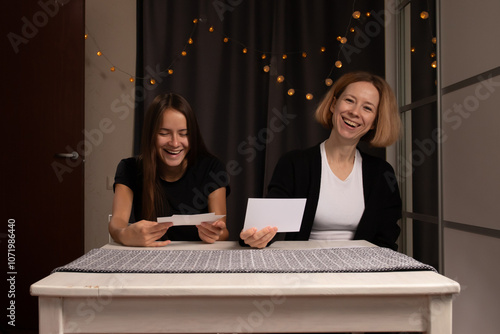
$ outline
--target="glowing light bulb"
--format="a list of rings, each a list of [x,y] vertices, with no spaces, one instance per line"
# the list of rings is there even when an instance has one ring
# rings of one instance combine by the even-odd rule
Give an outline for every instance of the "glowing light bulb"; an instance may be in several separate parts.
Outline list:
[[[212,25],[209,29],[209,32],[213,32],[214,30],[213,26]]]
[[[196,17],[193,21],[193,23],[196,23],[194,24],[198,23],[198,19]]]
[[[303,58],[306,58],[307,57],[307,53],[305,52],[303,52],[302,55]]]
[[[287,93],[290,97],[291,96],[295,94],[295,90],[293,89],[289,89]]]
[[[182,56],[186,56],[187,54],[187,53],[184,49],[181,53]]]
[[[261,59],[266,59],[267,58],[266,54],[262,54],[261,57]]]
[[[325,47],[321,47],[320,51],[321,49],[321,52],[325,52],[326,50],[326,48]]]
[[[307,94],[306,95],[306,99],[308,100],[312,100],[313,98],[313,94],[309,93]]]
[[[437,68],[437,61],[433,61],[431,64],[432,69],[433,68]]]
[[[353,18],[358,19],[360,18],[361,14],[359,11],[356,11],[352,14]]]
[[[227,43],[229,40],[226,36],[223,40],[224,43]]]
[[[168,74],[171,75],[172,75],[174,71],[172,69],[168,69]]]
[[[340,43],[345,44],[347,42],[347,38],[346,37],[342,37],[340,41]]]
[[[287,55],[285,54],[283,54],[282,59],[285,59],[283,60],[287,59]]]
[[[368,11],[366,14],[366,17],[370,17],[371,15],[370,11],[369,13]]]
[[[333,84],[333,80],[329,78],[325,79],[325,85],[327,86],[331,86]]]
[[[420,18],[425,20],[425,19],[429,18],[429,13],[426,11],[422,11],[420,14]]]
[[[245,54],[248,52],[247,48],[243,48],[242,52]]]
[[[355,28],[353,27],[351,27],[350,30],[351,33],[354,33],[355,32]]]
[[[433,51],[430,55],[431,58],[435,58],[436,56],[436,55]]]
[[[151,78],[153,79],[150,79],[150,84],[153,85],[156,83],[155,79]]]
[[[263,68],[263,71],[267,73],[268,72],[270,71],[270,67],[267,65],[266,64]]]
[[[339,60],[335,62],[335,66],[338,68],[341,68],[342,66],[342,62]]]
[[[432,43],[435,44],[437,43],[437,38],[435,37],[432,38]]]
[[[342,36],[338,36],[337,38],[337,42],[338,40],[340,42],[342,38]]]
[[[284,80],[284,76],[281,75],[277,77],[277,81],[278,83],[282,83]]]
[[[84,37],[85,41],[88,37],[88,34],[85,34]]]
[[[97,54],[97,56],[102,56],[102,52],[100,51],[98,51]]]
[[[192,38],[189,38],[188,42],[189,44],[193,44],[194,42]]]
[[[134,78],[132,77],[131,76],[129,80],[131,83],[134,82]]]
[[[113,72],[115,71],[115,67],[114,66],[110,68],[110,71]]]
[[[413,46],[411,49],[412,54],[413,53],[415,52],[415,48]]]

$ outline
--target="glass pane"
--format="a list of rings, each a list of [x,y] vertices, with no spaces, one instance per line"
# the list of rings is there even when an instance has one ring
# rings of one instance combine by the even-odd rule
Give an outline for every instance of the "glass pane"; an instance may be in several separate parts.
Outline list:
[[[411,44],[410,48],[411,56],[411,100],[414,102],[436,95],[437,76],[436,64],[436,42],[435,38],[436,34],[436,21],[435,0],[430,0],[426,1],[411,1]]]
[[[398,29],[399,39],[398,41],[399,45],[399,76],[398,95],[399,105],[404,106],[411,103],[411,52],[411,10],[410,6],[408,5],[402,9],[399,16],[399,31]]]
[[[420,221],[415,219],[413,222],[413,226],[412,230],[413,234],[413,257],[420,262],[428,264],[439,270],[439,248],[438,225],[435,223]]]
[[[405,113],[403,119],[405,125],[404,140],[405,149],[399,159],[401,179],[405,184],[402,188],[404,192],[404,196],[406,204],[405,211],[432,216],[437,216],[438,212],[438,196],[437,151],[439,136],[437,125],[437,107],[436,103],[431,103]]]

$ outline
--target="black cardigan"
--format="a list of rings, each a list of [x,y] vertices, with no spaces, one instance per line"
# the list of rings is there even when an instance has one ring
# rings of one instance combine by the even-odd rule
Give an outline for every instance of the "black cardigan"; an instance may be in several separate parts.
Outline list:
[[[362,161],[363,191],[364,196],[365,208],[354,236],[354,240],[365,240],[382,247],[386,247],[397,250],[396,240],[401,232],[397,222],[401,218],[402,204],[394,171],[389,163],[381,159],[362,153]],[[308,240],[310,235],[318,203],[321,179],[321,159],[320,148],[319,144],[313,147],[303,150],[296,150],[288,153],[281,157],[275,168],[273,175],[268,187],[267,198],[307,198],[307,201],[301,227],[299,232],[286,232],[284,238],[286,240]],[[275,240],[283,239],[283,236],[277,236]]]

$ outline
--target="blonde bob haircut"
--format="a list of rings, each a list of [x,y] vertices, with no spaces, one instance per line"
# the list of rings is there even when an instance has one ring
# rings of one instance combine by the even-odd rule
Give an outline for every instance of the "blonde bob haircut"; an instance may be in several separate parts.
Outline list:
[[[320,124],[329,129],[333,129],[331,106],[342,94],[348,85],[357,82],[368,82],[373,84],[379,93],[379,103],[376,118],[374,122],[374,128],[364,135],[361,140],[368,142],[371,146],[378,147],[386,147],[394,143],[399,137],[401,122],[395,96],[392,90],[385,80],[378,76],[367,72],[359,71],[361,72],[353,72],[345,74],[336,81],[321,101],[315,112],[315,118]]]

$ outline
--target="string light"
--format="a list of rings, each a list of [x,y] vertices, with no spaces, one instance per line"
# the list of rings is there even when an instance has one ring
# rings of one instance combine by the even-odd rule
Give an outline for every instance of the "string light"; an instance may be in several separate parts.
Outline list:
[[[432,69],[433,68],[437,68],[437,61],[433,61],[431,64]]]
[[[117,67],[103,54],[92,35],[93,34],[85,33],[84,37],[86,41],[90,37],[96,46],[98,51],[96,52],[97,56],[105,58],[111,65],[110,70],[112,72],[119,71],[128,75],[129,75],[129,80],[131,83],[135,82],[136,78],[135,76]],[[179,57],[182,56],[186,56],[187,52],[186,47],[195,43],[192,37],[199,21],[196,17],[193,21],[194,26],[188,38],[187,39],[186,44],[184,48],[181,52]],[[174,72],[172,68],[171,68],[174,63],[177,59],[175,59],[166,70],[163,71],[163,73],[168,73],[168,75],[172,75]],[[150,79],[149,82],[152,85],[156,84],[156,79]],[[141,78],[137,77],[137,79],[147,79],[145,78]],[[211,31],[213,31],[213,27],[211,27]],[[161,72],[157,74],[161,74]]]
[[[420,14],[420,18],[426,20],[424,19],[428,19],[429,15],[430,14],[426,11],[422,11]]]
[[[337,37],[337,41],[340,42],[340,50],[337,58],[340,58],[340,52],[342,48],[348,41],[347,34],[348,32],[355,33],[356,29],[351,24],[351,19],[359,20],[362,16],[361,12],[356,10],[351,13],[352,17],[350,20],[344,36],[340,35]],[[207,20],[201,20],[195,17],[192,21],[194,25],[190,35],[183,50],[180,52],[180,56],[186,56],[188,51],[187,49],[188,45],[193,45],[194,41],[192,37],[195,28],[197,27],[198,23],[206,23]],[[340,59],[334,62],[334,65],[324,81],[325,86],[329,86],[333,85],[333,81],[330,77],[334,68],[340,69],[343,65]],[[298,53],[304,60],[308,55],[306,51],[302,51],[300,52],[287,52],[281,54],[281,58],[284,60]],[[173,75],[174,71],[172,67],[175,61],[174,59],[164,72],[168,73],[168,75]],[[262,60],[268,59],[267,54],[270,52],[264,52],[260,51],[259,53]],[[282,75],[276,76],[276,81],[280,83],[284,82],[286,78]],[[286,91],[289,96],[293,96],[296,92],[294,88],[291,88]],[[243,54],[247,54],[250,52],[248,48],[236,41],[239,44],[243,46],[242,51]],[[109,68],[111,72],[120,71],[126,73],[113,65]],[[430,15],[424,11],[420,13],[422,19],[427,19]],[[312,100],[315,96],[311,93],[307,93],[305,96],[307,100]],[[265,73],[270,73],[270,65],[266,65],[262,68]],[[208,31],[211,33],[216,32],[214,26],[209,26]],[[328,46],[321,46],[320,49],[321,53],[325,53]],[[222,38],[223,43],[228,43],[230,38],[226,36]],[[151,78],[148,82],[152,85],[156,84],[155,78]],[[135,77],[129,74],[130,77],[129,82],[135,82]],[[365,12],[366,17],[371,17],[371,12]],[[97,51],[97,56],[103,56],[102,51]],[[436,69],[437,65],[435,60],[431,66]],[[88,40],[89,34],[85,34],[84,38]],[[436,39],[435,37],[431,40],[435,45]],[[432,53],[430,57],[435,58],[435,53]],[[415,52],[414,47],[411,52]]]

